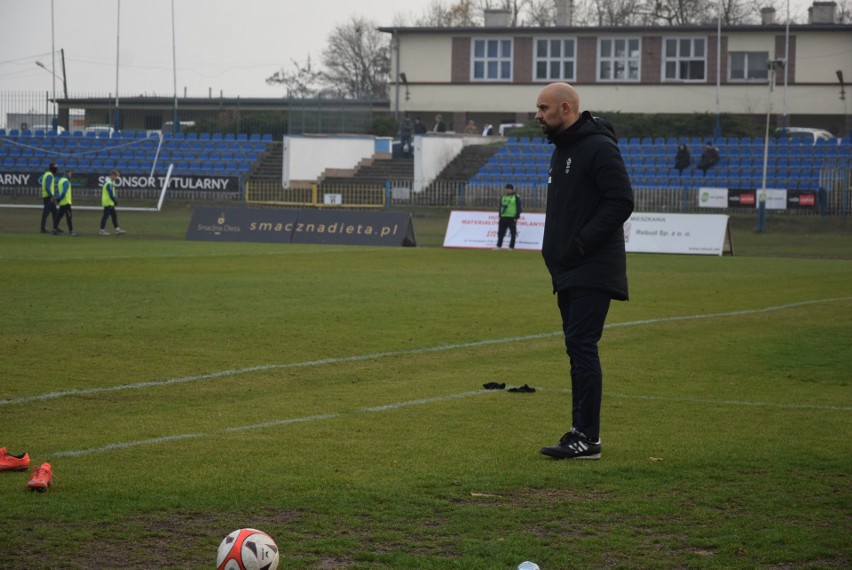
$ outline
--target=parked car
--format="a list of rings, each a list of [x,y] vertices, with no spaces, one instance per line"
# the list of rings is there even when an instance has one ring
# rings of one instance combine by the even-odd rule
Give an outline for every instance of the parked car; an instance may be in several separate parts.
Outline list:
[[[84,134],[95,133],[96,136],[100,136],[102,133],[106,133],[111,137],[114,131],[113,127],[107,125],[103,125],[93,124],[91,125],[87,125],[83,130]]]
[[[32,127],[32,132],[34,133],[37,131],[42,131],[46,133],[52,131],[54,127],[50,125],[39,124]],[[56,134],[60,134],[66,130],[62,126],[58,125],[56,127]]]
[[[786,138],[794,142],[800,142],[806,144],[816,144],[819,142],[826,142],[838,144],[839,140],[830,132],[824,129],[800,127],[777,128],[774,135],[778,138]]]
[[[498,130],[500,136],[508,136],[507,133],[512,129],[521,128],[525,126],[523,123],[504,123],[499,125]]]

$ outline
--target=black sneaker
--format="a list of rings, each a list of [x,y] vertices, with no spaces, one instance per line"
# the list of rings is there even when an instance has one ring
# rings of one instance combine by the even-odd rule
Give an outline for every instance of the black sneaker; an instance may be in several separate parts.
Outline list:
[[[596,442],[592,442],[582,433],[573,428],[562,437],[557,445],[541,448],[540,453],[556,459],[600,459],[601,453],[601,448],[600,439]]]

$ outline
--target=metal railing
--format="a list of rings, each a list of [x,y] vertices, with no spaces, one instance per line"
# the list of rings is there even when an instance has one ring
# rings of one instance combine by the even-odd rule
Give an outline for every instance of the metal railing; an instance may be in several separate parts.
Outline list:
[[[438,206],[471,209],[497,210],[504,185],[479,185],[461,181],[435,182],[420,192],[413,191],[413,182],[409,180],[388,181],[384,184],[342,185],[324,184],[301,188],[285,188],[277,181],[251,181],[246,182],[246,203],[251,204],[296,207],[399,208],[407,206]],[[735,211],[754,211],[754,208],[709,208],[700,206],[701,187],[634,187],[635,211],[651,212],[694,213],[721,213]],[[852,165],[846,160],[838,161],[821,171],[819,198],[814,206],[787,210],[796,214],[845,215],[852,211]],[[525,211],[544,211],[546,207],[546,186],[516,186],[516,192],[523,202]]]

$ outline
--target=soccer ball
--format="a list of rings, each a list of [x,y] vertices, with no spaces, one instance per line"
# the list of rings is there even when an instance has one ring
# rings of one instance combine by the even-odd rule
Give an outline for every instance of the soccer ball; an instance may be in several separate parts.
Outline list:
[[[272,538],[264,532],[249,528],[243,528],[234,531],[227,535],[218,548],[216,564],[218,570],[277,570],[279,563],[278,547]]]

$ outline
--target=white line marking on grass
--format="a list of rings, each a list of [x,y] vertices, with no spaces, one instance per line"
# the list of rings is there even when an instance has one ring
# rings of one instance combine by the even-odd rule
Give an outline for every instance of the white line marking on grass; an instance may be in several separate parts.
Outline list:
[[[96,448],[92,448],[81,450],[62,451],[51,454],[52,457],[57,457],[80,456],[89,454],[145,445],[203,437],[206,434],[200,433],[194,433],[170,436],[167,436],[145,440],[131,442],[115,443]]]
[[[405,350],[384,352],[282,364],[261,365],[247,368],[227,370],[205,374],[97,388],[76,389],[0,400],[0,406],[26,403],[72,396],[158,387],[239,375],[261,371],[319,366],[403,356],[424,354],[452,350],[543,339],[563,335],[562,331],[555,332],[443,345]],[[604,328],[615,328],[690,320],[748,315],[775,311],[815,304],[850,301],[852,296],[826,299],[804,301],[769,307],[717,313],[667,317],[607,324]]]
[[[379,412],[397,409],[408,406],[419,405],[436,402],[470,397],[492,392],[497,392],[494,390],[477,390],[479,391],[466,392],[448,396],[435,397],[401,402],[379,406],[364,408],[357,411],[361,412]]]
[[[74,457],[99,453],[139,446],[204,437],[220,433],[226,433],[251,430],[303,422],[310,422],[336,418],[341,414],[328,414],[267,422],[259,424],[232,427],[208,433],[192,433],[134,441],[108,444],[104,446],[79,450],[60,451],[49,454],[53,457]]]
[[[188,259],[204,259],[233,257],[237,256],[241,258],[246,257],[290,256],[307,254],[314,255],[318,253],[338,253],[350,251],[352,249],[329,249],[303,250],[284,250],[254,251],[250,252],[240,251],[229,254],[218,251],[206,253],[167,253],[159,254],[151,253],[136,255],[116,255],[68,256],[46,257],[42,256],[35,258],[31,256],[0,256],[0,261],[34,262],[38,263],[47,262],[101,261],[124,260],[148,260],[171,259],[183,260]]]
[[[204,437],[220,434],[254,430],[293,424],[314,422],[334,419],[342,416],[339,412],[283,420],[279,420],[247,425],[230,427],[206,433],[197,433],[183,434],[135,441],[114,443],[88,449],[60,451],[50,454],[51,457],[75,457],[146,445]],[[400,402],[384,405],[359,409],[357,412],[377,412],[393,410],[408,406],[421,405],[430,403],[447,401],[485,394],[496,391],[480,390],[469,392]]]
[[[704,404],[732,406],[755,407],[762,407],[779,409],[802,410],[843,411],[852,411],[852,406],[840,406],[805,404],[791,404],[767,402],[744,401],[732,400],[718,400],[684,397],[674,397],[643,395],[634,395],[615,393],[610,392],[605,394],[608,397],[643,400],[689,403],[690,404]],[[570,393],[567,389],[565,392]]]

